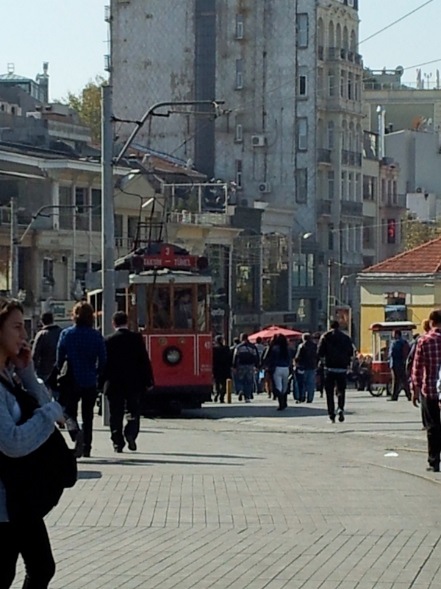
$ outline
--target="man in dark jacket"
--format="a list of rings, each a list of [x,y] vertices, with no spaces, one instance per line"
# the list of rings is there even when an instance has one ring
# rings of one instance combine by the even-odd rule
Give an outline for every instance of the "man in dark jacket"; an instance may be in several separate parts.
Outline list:
[[[345,421],[344,411],[345,405],[346,377],[348,368],[354,354],[354,347],[352,341],[349,336],[342,332],[337,321],[331,323],[331,329],[321,336],[318,347],[318,357],[323,361],[325,368],[325,387],[327,402],[328,414],[331,421],[335,424],[335,409],[334,390],[337,390],[339,422]]]
[[[216,402],[219,398],[220,403],[224,403],[225,399],[227,380],[231,378],[231,368],[232,354],[229,347],[225,345],[222,335],[216,335],[213,350],[213,375],[215,390],[214,402]]]
[[[154,383],[151,362],[142,335],[137,332],[130,331],[128,327],[128,315],[122,311],[118,311],[113,316],[114,333],[106,338],[107,361],[103,379],[104,383],[103,391],[109,402],[109,416],[111,436],[115,452],[121,453],[127,440],[128,448],[132,451],[137,451],[136,439],[139,433],[141,396],[147,389],[152,387]],[[123,431],[124,412],[127,412],[127,423]]]
[[[55,365],[57,345],[62,328],[54,323],[54,318],[52,312],[44,312],[41,317],[42,327],[37,333],[33,344],[32,355],[37,376],[46,384],[53,371]]]
[[[389,365],[391,369],[392,377],[392,393],[389,399],[391,401],[398,401],[399,393],[403,389],[409,401],[411,400],[411,396],[408,378],[406,371],[406,364],[410,349],[410,345],[402,336],[402,331],[397,329],[394,332],[389,351]]]

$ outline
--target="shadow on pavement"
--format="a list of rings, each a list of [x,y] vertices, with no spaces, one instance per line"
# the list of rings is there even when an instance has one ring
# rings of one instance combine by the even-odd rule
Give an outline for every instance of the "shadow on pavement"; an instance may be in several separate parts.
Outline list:
[[[78,474],[78,479],[98,479],[102,478],[102,473],[99,471],[79,471]]]
[[[323,416],[327,415],[326,409],[312,406],[314,405],[289,405],[288,408],[282,411],[277,411],[277,405],[271,406],[247,404],[240,405],[238,404],[230,405],[204,406],[202,410],[187,410],[182,412],[182,418],[191,419],[199,419],[254,418],[258,417],[263,418],[289,418],[313,416]]]
[[[83,461],[79,462],[79,466],[98,465],[136,466],[142,466],[158,464],[192,465],[201,466],[233,466],[242,467],[246,464],[242,462],[210,461],[180,460],[171,460],[149,459],[129,457],[130,455],[122,453],[119,457],[114,459],[106,458],[93,458],[87,459],[87,462]],[[81,476],[79,473],[79,478],[98,478],[100,477],[88,476],[88,472],[96,472],[94,471],[81,471]],[[141,456],[139,452],[137,456]]]
[[[190,453],[183,453],[167,452],[155,453],[150,452],[149,455],[170,456],[187,457],[216,458],[242,460],[262,460],[262,457],[253,456],[231,455],[215,454],[217,455],[211,454],[204,454],[196,453],[198,454]]]

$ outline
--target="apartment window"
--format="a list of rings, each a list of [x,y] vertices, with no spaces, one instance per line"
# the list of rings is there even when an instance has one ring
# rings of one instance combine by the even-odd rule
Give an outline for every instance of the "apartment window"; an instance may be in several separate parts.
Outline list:
[[[328,149],[332,150],[335,146],[335,126],[333,121],[329,121],[327,127],[327,143]]]
[[[88,270],[88,266],[87,262],[76,262],[75,265],[75,281],[79,280],[80,281],[82,286],[84,287],[85,283],[86,274]]]
[[[355,200],[356,202],[360,202],[362,201],[361,192],[361,175],[362,174],[359,173],[355,174]]]
[[[397,182],[395,179],[392,183],[393,197],[393,203],[396,204],[397,204],[398,200],[397,186]]]
[[[92,229],[94,231],[101,231],[101,189],[92,189],[91,194]]]
[[[328,74],[328,93],[329,97],[331,97],[335,96],[336,90],[336,77],[335,72],[331,70]]]
[[[324,88],[324,75],[323,68],[318,68],[317,73],[317,88],[318,96],[322,97],[323,96]]]
[[[334,251],[334,225],[332,224],[331,223],[328,227],[328,250],[332,251],[333,249]]]
[[[138,236],[138,232],[140,220],[140,218],[138,217],[129,216],[128,219],[128,230],[127,234],[129,239],[136,239]]]
[[[302,117],[297,120],[297,147],[299,151],[306,151],[308,148],[308,121],[306,117]]]
[[[341,98],[345,98],[346,90],[347,79],[347,75],[345,71],[342,71],[341,73],[340,84],[340,94]]]
[[[238,143],[242,143],[243,141],[243,128],[242,124],[236,124],[235,131],[235,142]]]
[[[308,191],[308,172],[306,168],[303,168],[296,170],[296,202],[302,204],[307,203]]]
[[[242,160],[236,160],[235,163],[235,177],[236,187],[239,191],[243,188],[243,164]]]
[[[387,186],[386,179],[382,179],[381,182],[381,194],[382,202],[385,202],[386,200],[386,188]]]
[[[243,89],[244,80],[243,79],[243,60],[241,59],[237,59],[236,62],[236,67],[235,88],[238,89]]]
[[[85,213],[87,204],[87,188],[77,187],[75,189],[75,203],[76,211],[74,211],[78,214],[81,214]]]
[[[332,201],[335,197],[335,173],[333,170],[328,172],[327,176],[328,188],[328,199]]]
[[[115,234],[116,244],[118,246],[122,245],[123,233],[123,216],[120,214],[116,214],[114,217]]]
[[[388,219],[387,222],[387,243],[390,244],[395,244],[396,242],[396,220],[394,219]]]
[[[43,260],[43,279],[47,282],[53,284],[54,280],[54,266],[53,259],[49,257],[44,257]]]
[[[343,200],[347,200],[347,174],[344,170],[341,174],[341,199]]]
[[[353,90],[354,83],[353,80],[353,75],[352,73],[348,73],[348,84],[347,89],[348,87],[347,96],[349,100],[353,100],[354,99]]]
[[[298,86],[298,96],[302,97],[306,97],[308,92],[307,85],[307,68],[302,66],[299,71]]]
[[[72,206],[72,188],[69,186],[60,186],[59,191],[59,203],[63,208],[59,208],[59,225],[60,229],[66,229],[68,230],[73,228],[73,218],[74,210]]]
[[[371,248],[373,244],[372,227],[368,225],[364,225],[363,228],[363,247],[366,248]]]
[[[355,200],[354,195],[354,174],[351,172],[349,172],[348,175],[348,199],[351,200]]]
[[[308,15],[307,13],[301,13],[297,15],[297,46],[300,48],[304,48],[308,47],[309,26]]]
[[[238,14],[240,15],[236,15],[236,22],[235,35],[236,39],[240,40],[244,38],[244,19],[243,15]]]

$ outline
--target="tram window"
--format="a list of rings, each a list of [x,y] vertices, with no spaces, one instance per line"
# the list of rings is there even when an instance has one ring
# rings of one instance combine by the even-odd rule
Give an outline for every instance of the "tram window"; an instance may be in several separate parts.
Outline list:
[[[193,315],[192,292],[192,288],[184,288],[176,287],[174,290],[174,327],[177,329],[193,329]]]
[[[155,287],[152,296],[152,327],[155,329],[169,329],[171,325],[170,302],[169,291],[168,287],[163,288],[159,287]]]
[[[202,332],[207,332],[207,286],[203,285],[198,286],[197,311],[197,331]]]

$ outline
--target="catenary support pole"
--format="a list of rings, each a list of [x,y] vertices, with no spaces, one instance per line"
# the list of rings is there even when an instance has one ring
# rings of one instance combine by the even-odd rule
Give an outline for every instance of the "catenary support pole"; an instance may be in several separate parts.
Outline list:
[[[113,177],[113,141],[112,112],[112,88],[109,84],[102,87],[102,290],[102,335],[109,335],[112,330],[112,316],[115,309],[115,281],[114,258],[114,247],[115,243]],[[103,394],[102,403],[102,417],[103,425],[109,425],[109,410],[107,398]]]
[[[102,287],[103,291],[102,298],[102,335],[109,335],[112,330],[112,318],[115,308],[115,285],[114,252],[115,241],[114,236],[115,231],[114,224],[113,167],[113,140],[112,117],[112,88],[109,84],[102,87]]]
[[[10,237],[10,293],[13,298],[17,297],[19,286],[18,284],[19,280],[19,258],[17,234],[17,215],[16,198],[12,197],[10,203],[11,222],[10,225],[11,230]]]

